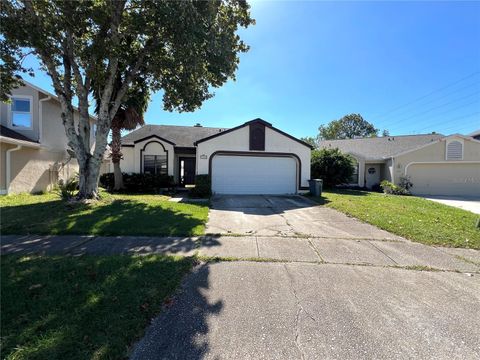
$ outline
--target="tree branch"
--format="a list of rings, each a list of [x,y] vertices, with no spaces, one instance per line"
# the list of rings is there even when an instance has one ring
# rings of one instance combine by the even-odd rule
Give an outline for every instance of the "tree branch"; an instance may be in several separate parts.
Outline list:
[[[78,136],[75,130],[74,123],[72,99],[70,80],[69,64],[64,64],[64,68],[68,71],[65,75],[66,79],[64,79],[66,85],[70,85],[67,87],[62,87],[62,84],[60,80],[60,75],[57,70],[53,56],[46,51],[44,47],[37,47],[37,52],[43,63],[46,67],[52,79],[53,86],[61,104],[62,112],[62,118],[65,128],[69,146],[76,152],[79,150]],[[33,21],[34,21],[37,29],[42,29],[36,16],[31,0],[24,0],[25,9]]]
[[[119,45],[120,40],[119,27],[123,10],[126,2],[124,1],[115,1],[111,3],[114,7],[114,11],[112,16],[110,29],[111,31],[111,41],[114,56],[109,61],[107,69],[108,77],[101,95],[99,114],[102,117],[108,117],[109,121],[108,125],[110,128],[110,123],[112,118],[109,114],[110,103],[114,88],[114,84],[117,74],[119,61],[116,47]]]

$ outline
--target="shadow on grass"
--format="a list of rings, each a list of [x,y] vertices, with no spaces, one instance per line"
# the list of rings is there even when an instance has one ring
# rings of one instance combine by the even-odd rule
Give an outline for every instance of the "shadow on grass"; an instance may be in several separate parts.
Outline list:
[[[58,200],[46,202],[4,207],[2,211],[1,230],[3,234],[72,234],[111,235],[181,236],[202,235],[207,211],[206,206],[179,204],[162,201],[151,203],[122,199],[112,201],[88,204],[82,203],[70,203]]]
[[[192,265],[192,259],[153,255],[140,257],[128,256],[37,257],[23,258],[16,256],[3,256],[1,265],[2,297],[1,303],[3,343],[2,355],[6,358],[31,359],[58,359],[125,358],[129,347],[143,335],[145,327],[164,305],[173,307],[166,311],[149,331],[147,337],[155,341],[148,346],[154,346],[159,358],[200,358],[208,349],[208,342],[198,342],[198,336],[208,332],[207,317],[220,311],[223,305],[220,301],[210,305],[202,292],[209,287],[209,268],[205,265],[186,279],[184,293],[178,300],[170,297]],[[142,347],[137,345],[135,354],[142,355]]]
[[[331,203],[329,202],[331,201],[326,198],[322,196],[317,196],[319,197],[311,197],[314,201],[320,205],[325,205],[329,203]]]
[[[207,335],[209,330],[207,319],[213,315],[219,314],[223,307],[223,302],[219,300],[211,304],[204,293],[210,286],[209,281],[210,265],[204,264],[196,269],[186,280],[182,289],[182,294],[178,297],[178,301],[169,309],[156,318],[146,333],[145,337],[134,346],[131,360],[150,359],[203,359],[209,350],[209,345]]]
[[[367,196],[369,195],[369,191],[367,190],[347,189],[338,188],[334,188],[332,189],[328,189],[327,191],[338,194],[350,195],[355,196]]]

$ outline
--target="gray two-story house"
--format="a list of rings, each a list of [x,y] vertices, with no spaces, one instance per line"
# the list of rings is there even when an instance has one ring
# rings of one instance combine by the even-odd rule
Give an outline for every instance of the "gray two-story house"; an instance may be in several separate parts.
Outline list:
[[[78,173],[78,165],[76,161],[67,151],[67,139],[61,117],[61,108],[58,98],[52,94],[25,81],[23,86],[13,90],[10,103],[1,103],[0,114],[0,194],[49,191],[60,179],[66,179]],[[93,129],[96,120],[92,117],[91,122]],[[93,130],[91,143],[94,143]]]

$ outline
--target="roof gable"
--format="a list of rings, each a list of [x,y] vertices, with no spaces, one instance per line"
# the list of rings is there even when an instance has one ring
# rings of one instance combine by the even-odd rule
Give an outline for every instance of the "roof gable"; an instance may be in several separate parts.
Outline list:
[[[60,103],[60,99],[56,95],[49,92],[27,81],[23,79],[21,79],[23,86],[29,87],[36,91],[53,99],[59,103]],[[97,121],[97,117],[96,116],[89,113],[89,116],[91,120]],[[72,106],[75,111],[79,112],[79,108],[76,106]]]
[[[227,130],[223,128],[200,127],[194,126],[147,125],[146,125],[137,129],[122,137],[122,146],[131,146],[139,142],[152,137],[156,137],[173,145],[179,147],[194,147],[195,142],[205,137],[225,131]]]
[[[250,125],[251,124],[256,123],[261,124],[268,128],[281,134],[311,149],[314,149],[311,145],[299,139],[272,126],[272,124],[265,121],[264,119],[257,118],[243,124],[233,128],[223,131],[223,132],[206,137],[195,142],[195,145],[212,139],[234,131]]]
[[[418,148],[435,142],[444,137],[444,135],[438,134],[426,134],[422,135],[416,135],[394,136],[369,138],[338,140],[329,140],[321,141],[319,147],[322,148],[337,148],[343,152],[356,155],[368,160],[380,160],[401,154]]]
[[[413,148],[403,152],[396,154],[396,156],[399,156],[413,152],[427,147],[442,141],[446,141],[450,139],[459,139],[469,141],[476,143],[480,143],[480,140],[467,136],[466,136],[459,134],[451,134],[453,135],[446,136],[439,139],[433,142]]]
[[[163,141],[167,143],[175,146],[175,143],[171,141],[161,137],[155,134],[153,134],[151,135],[134,141],[133,143],[136,144],[140,142],[142,142],[154,138],[152,139],[157,139]]]

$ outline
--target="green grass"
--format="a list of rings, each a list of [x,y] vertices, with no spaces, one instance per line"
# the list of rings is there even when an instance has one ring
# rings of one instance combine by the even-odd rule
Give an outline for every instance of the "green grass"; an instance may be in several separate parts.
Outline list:
[[[346,190],[344,191],[326,191],[321,198],[316,198],[318,202],[395,234],[402,236],[416,242],[432,245],[480,249],[480,229],[475,226],[479,216],[470,212],[412,196],[402,196],[386,195],[379,193],[360,191]]]
[[[112,235],[179,236],[204,235],[205,225],[208,215],[208,204],[193,204],[169,202],[167,197],[158,195],[111,195],[104,192],[100,201],[87,204],[83,203],[71,203],[60,200],[56,194],[50,193],[39,195],[21,194],[0,197],[1,218],[0,223],[1,234],[71,234]]]
[[[155,255],[147,256],[93,256],[71,257],[23,257],[8,255],[1,258],[1,281],[2,299],[1,304],[2,358],[13,360],[28,359],[119,359],[126,358],[130,346],[143,335],[144,330],[154,316],[160,312],[162,305],[171,301],[169,297],[176,289],[184,275],[191,269],[193,260],[188,258]]]

